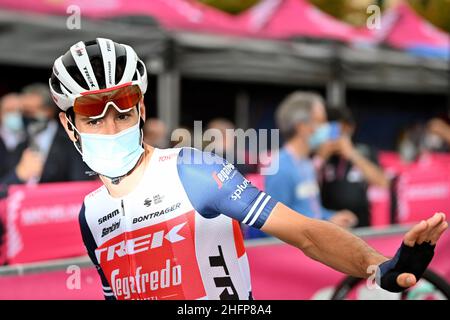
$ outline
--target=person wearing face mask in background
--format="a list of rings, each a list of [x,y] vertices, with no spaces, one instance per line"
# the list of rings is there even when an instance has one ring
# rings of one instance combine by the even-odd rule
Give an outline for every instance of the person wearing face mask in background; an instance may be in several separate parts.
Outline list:
[[[11,158],[18,145],[25,140],[25,134],[22,116],[22,106],[20,96],[15,93],[11,93],[2,97],[0,101],[0,177],[9,171],[14,165],[14,164]]]
[[[320,164],[319,168],[319,178],[321,189],[322,202],[325,207],[332,210],[349,209],[357,215],[358,219],[358,227],[370,226],[370,207],[367,192],[369,186],[371,185],[383,188],[388,188],[390,183],[388,178],[378,164],[378,157],[375,149],[367,145],[359,144],[355,145],[352,140],[353,135],[356,127],[355,121],[349,109],[344,107],[342,108],[328,109],[329,127],[333,128],[334,134],[330,133],[326,142],[321,145],[317,150],[315,157],[315,162]]]
[[[428,122],[427,127],[427,133],[426,144],[429,149],[434,150],[438,152],[448,152],[450,149],[450,124],[442,119],[438,118],[433,118]]]
[[[323,99],[318,94],[307,92],[294,92],[283,101],[276,111],[276,122],[286,142],[278,154],[279,164],[279,169],[276,174],[266,176],[265,183],[266,191],[279,201],[295,210],[311,217],[327,220],[343,227],[349,228],[357,225],[357,219],[354,213],[348,210],[333,211],[325,209],[321,204],[319,187],[313,162],[309,156],[312,150],[320,144],[329,129],[322,129],[326,119],[326,114]],[[272,159],[277,159],[276,154]]]
[[[166,148],[169,146],[168,131],[166,124],[161,120],[157,118],[150,118],[146,120],[143,130],[144,134],[144,142],[151,145],[155,146],[159,148]]]
[[[0,193],[5,194],[9,185],[16,184],[25,184],[88,180],[93,179],[85,173],[90,169],[80,161],[80,156],[66,139],[64,131],[60,125],[55,119],[56,113],[56,109],[46,85],[37,83],[24,87],[20,98],[23,116],[24,133],[25,137],[23,142],[19,143],[11,156],[11,160],[12,164],[7,172],[0,176]]]

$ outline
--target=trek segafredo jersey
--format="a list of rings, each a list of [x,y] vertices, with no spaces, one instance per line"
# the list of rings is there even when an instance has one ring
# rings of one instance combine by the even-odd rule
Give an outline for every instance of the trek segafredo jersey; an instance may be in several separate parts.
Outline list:
[[[112,198],[104,186],[86,196],[79,218],[84,243],[91,259],[96,266],[101,278],[105,299],[252,299],[250,273],[239,222],[258,228],[262,227],[277,202],[256,188],[235,169],[233,165],[214,155],[189,148],[177,149],[155,149],[141,181],[131,193],[121,198]]]

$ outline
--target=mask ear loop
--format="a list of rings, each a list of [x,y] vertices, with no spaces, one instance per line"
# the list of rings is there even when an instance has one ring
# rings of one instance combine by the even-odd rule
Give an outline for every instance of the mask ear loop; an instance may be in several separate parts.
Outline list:
[[[81,143],[79,139],[81,136],[80,132],[78,130],[68,117],[66,112],[65,116],[66,118],[66,119],[70,125],[69,130],[74,131],[74,135],[76,139],[77,137],[77,141],[73,142],[74,145],[76,149],[80,154],[82,157],[83,155],[82,150]],[[76,132],[76,136],[75,134]]]
[[[144,148],[144,134],[143,130],[145,122],[145,120],[141,117],[140,110],[140,103],[139,101],[137,106],[138,110],[139,124],[141,136],[141,141],[140,143],[143,148]]]

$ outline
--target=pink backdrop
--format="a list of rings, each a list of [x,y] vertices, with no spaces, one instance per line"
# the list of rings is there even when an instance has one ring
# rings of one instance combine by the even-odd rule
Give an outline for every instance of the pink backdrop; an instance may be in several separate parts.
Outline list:
[[[8,192],[8,197],[2,211],[0,206],[0,214],[3,218],[6,229],[6,258],[10,264],[47,260],[83,255],[86,251],[82,242],[78,221],[79,212],[85,195],[100,186],[99,182],[79,182],[75,183],[65,183],[43,184],[34,187],[20,186],[11,186]]]

